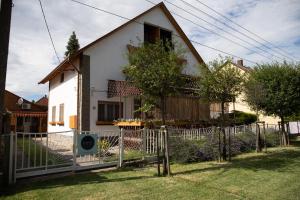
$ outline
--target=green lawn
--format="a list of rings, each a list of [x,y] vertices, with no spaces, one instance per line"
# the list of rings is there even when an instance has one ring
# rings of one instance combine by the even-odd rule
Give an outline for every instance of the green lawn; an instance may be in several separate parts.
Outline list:
[[[196,199],[274,199],[295,200],[300,199],[300,146],[295,146],[287,148],[277,148],[269,149],[268,153],[257,154],[253,153],[244,154],[235,158],[232,163],[218,164],[214,162],[197,163],[181,165],[177,164],[172,165],[173,177],[157,177],[155,167],[151,167],[139,169],[123,169],[123,170],[94,173],[79,174],[62,178],[18,185],[12,190],[11,194],[1,198],[8,199],[119,199]]]

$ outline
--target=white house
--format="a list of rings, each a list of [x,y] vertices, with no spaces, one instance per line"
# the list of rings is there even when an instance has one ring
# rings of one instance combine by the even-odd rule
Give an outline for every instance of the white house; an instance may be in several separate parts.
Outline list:
[[[78,124],[77,128],[80,130],[86,130],[97,131],[117,128],[110,123],[115,119],[122,118],[134,118],[139,117],[135,111],[137,106],[140,104],[139,99],[134,97],[139,93],[135,89],[128,86],[124,80],[124,76],[121,70],[128,62],[125,55],[132,46],[136,46],[141,42],[146,41],[150,42],[154,39],[170,39],[177,42],[186,49],[186,69],[183,73],[191,75],[197,72],[196,68],[203,60],[163,3],[160,3],[146,11],[124,24],[82,48],[71,58],[65,60],[43,79],[39,82],[43,84],[49,82],[49,97],[48,132],[66,131]],[[197,119],[205,120],[209,118],[209,106],[204,104],[199,105],[197,104],[193,112],[197,111],[196,115]],[[189,118],[190,113],[185,113]],[[187,100],[192,102],[192,99]]]
[[[236,99],[235,103],[227,103],[225,107],[225,112],[233,112],[234,110],[254,114],[256,114],[256,111],[252,110],[248,104],[245,100],[244,94],[242,92]],[[240,73],[244,74],[244,73],[248,74],[251,70],[252,69],[248,67],[243,64],[243,60],[237,60],[237,62],[232,62],[228,63],[229,66],[238,69]],[[260,113],[259,114],[259,119],[260,121],[264,121],[269,124],[278,124],[278,120],[279,122],[281,120],[277,117],[271,116],[267,116]],[[210,109],[210,114],[212,118],[216,118],[220,115],[221,111],[221,105],[216,103],[215,104],[211,104]]]
[[[244,95],[243,93],[239,95],[235,103],[230,103],[229,106],[229,112],[231,112],[235,110],[244,112],[249,113],[256,114],[256,111],[252,110],[245,100]],[[259,113],[259,121],[264,121],[269,124],[279,124],[277,123],[281,120],[277,117],[264,115],[261,113]],[[231,63],[232,67],[236,67],[242,73],[249,73],[250,70],[251,72],[251,68],[244,66],[243,61],[244,60],[239,60],[235,63]]]

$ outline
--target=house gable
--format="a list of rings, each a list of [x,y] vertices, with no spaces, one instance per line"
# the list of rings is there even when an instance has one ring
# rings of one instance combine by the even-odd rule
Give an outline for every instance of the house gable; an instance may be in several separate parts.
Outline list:
[[[180,27],[163,2],[161,2],[144,12],[127,22],[108,33],[87,45],[79,50],[75,55],[70,58],[67,58],[43,79],[39,82],[39,84],[43,84],[47,82],[53,78],[58,74],[62,72],[65,68],[70,67],[70,61],[79,57],[83,52],[88,51],[88,49],[99,43],[114,34],[121,30],[130,24],[134,23],[137,24],[143,25],[144,24],[140,22],[140,18],[151,12],[156,9],[160,9],[175,29],[177,33],[176,35],[181,38],[189,50],[191,52],[198,62],[198,64],[203,63],[204,63],[203,59],[201,57],[190,41],[186,35]]]

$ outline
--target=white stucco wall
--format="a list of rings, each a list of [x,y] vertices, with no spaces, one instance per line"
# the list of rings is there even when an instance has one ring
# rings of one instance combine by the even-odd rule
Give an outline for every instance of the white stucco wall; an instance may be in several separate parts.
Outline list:
[[[235,110],[244,112],[254,114],[256,114],[256,112],[250,108],[248,104],[245,102],[244,101],[243,95],[240,95],[237,99],[236,103],[235,104]],[[268,116],[264,115],[261,113],[259,113],[259,121],[264,121],[269,124],[278,124],[278,123],[280,120],[280,118],[273,116]],[[230,103],[229,106],[229,112],[232,112],[234,109],[233,103]]]
[[[69,117],[73,115],[77,115],[77,72],[75,71],[65,71],[64,74],[64,82],[60,83],[60,75],[57,76],[49,82],[50,86],[49,91],[48,115],[48,132],[56,132],[67,131],[71,130],[69,127]],[[55,121],[59,121],[59,105],[63,103],[64,105],[64,125],[51,125],[49,124],[52,120],[52,107],[56,105],[56,117]]]
[[[133,22],[106,38],[84,51],[84,54],[90,56],[90,85],[91,89],[90,108],[90,127],[91,131],[97,131],[110,129],[115,130],[118,128],[110,126],[96,126],[98,103],[99,100],[108,101],[119,101],[119,98],[112,98],[108,99],[106,94],[108,79],[117,80],[125,80],[121,70],[128,62],[126,58],[127,49],[126,45],[129,44],[138,45],[138,43],[143,41],[144,35],[144,26]],[[173,39],[183,46],[186,50],[187,67],[184,73],[193,74],[197,72],[196,66],[198,62],[181,38],[174,36],[179,34],[162,11],[158,7],[152,11],[139,18],[138,21],[143,24],[144,22],[158,26],[173,32]],[[126,103],[126,108],[124,107],[124,114],[126,110],[125,118],[132,118],[133,99],[127,98]]]

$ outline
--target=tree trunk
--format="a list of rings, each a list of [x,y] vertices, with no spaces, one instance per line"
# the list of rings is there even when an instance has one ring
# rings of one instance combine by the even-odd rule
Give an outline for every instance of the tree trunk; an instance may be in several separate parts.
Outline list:
[[[223,160],[227,161],[225,160],[227,160],[226,149],[226,135],[224,127],[224,120],[225,122],[224,117],[224,106],[225,108],[224,103],[223,101],[221,104],[221,111],[222,109],[221,117],[222,115],[221,124],[221,130],[223,134],[223,147],[222,156]]]
[[[167,163],[168,159],[167,157],[168,155],[168,151],[167,153],[166,149],[169,149],[165,146],[168,145],[168,137],[165,136],[166,133],[164,131],[163,136],[163,144],[164,142],[163,153],[164,157],[163,158],[163,175],[165,175],[169,174],[168,169],[169,169],[168,162]],[[165,119],[165,96],[162,95],[160,98],[160,103],[161,107],[160,105],[162,120],[162,124],[164,127],[166,122]]]
[[[231,161],[231,127],[229,127],[228,136],[228,160]],[[233,128],[235,129],[235,125]]]
[[[259,151],[260,153],[262,149],[261,146],[261,140],[260,127],[258,123],[256,123],[256,150],[257,154]]]
[[[165,110],[166,105],[165,104],[165,96],[161,96],[160,101],[161,99],[161,113],[162,117],[161,115],[162,119],[162,125],[166,125],[165,122],[166,124],[165,117],[166,112],[165,114],[166,111]]]
[[[282,142],[283,146],[287,146],[287,136],[285,130],[284,117],[280,116],[281,122],[281,128]]]
[[[222,158],[221,160],[222,157],[221,152],[222,154],[221,145],[221,133],[219,129],[218,132],[218,150],[219,158],[219,162],[221,162]]]

